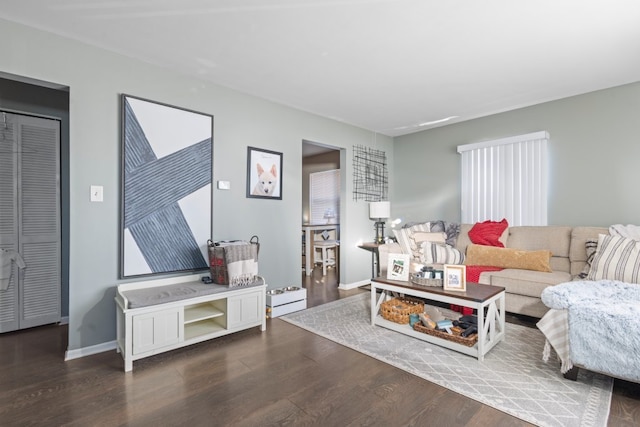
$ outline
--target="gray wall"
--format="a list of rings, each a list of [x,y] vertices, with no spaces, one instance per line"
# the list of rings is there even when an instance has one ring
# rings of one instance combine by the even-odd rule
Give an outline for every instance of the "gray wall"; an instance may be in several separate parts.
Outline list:
[[[640,181],[640,82],[554,101],[396,138],[394,150],[394,184],[392,194],[392,215],[400,216],[406,221],[441,219],[460,222],[460,158],[455,149],[459,145],[545,130],[550,133],[549,154],[549,184],[548,217],[550,225],[580,225],[607,226],[617,223],[640,224],[640,200],[637,188]]]
[[[300,284],[300,220],[302,216],[301,185],[302,140],[318,141],[343,149],[341,161],[346,165],[344,187],[346,204],[342,209],[341,284],[351,284],[366,280],[370,277],[370,258],[367,252],[356,247],[359,242],[372,240],[367,203],[352,200],[351,162],[353,145],[370,146],[375,139],[375,148],[387,151],[389,164],[393,163],[392,140],[365,130],[265,101],[196,79],[176,74],[160,68],[83,44],[0,19],[0,39],[8,40],[0,57],[0,71],[68,86],[70,107],[69,192],[70,247],[69,268],[69,351],[113,341],[115,337],[115,307],[113,299],[118,281],[119,246],[120,130],[119,94],[124,93],[214,115],[214,179],[231,181],[231,191],[213,190],[213,235],[215,239],[248,238],[255,234],[261,240],[260,271],[271,287]],[[247,145],[283,152],[283,197],[282,201],[245,198]],[[104,203],[89,202],[89,189],[92,184],[104,186]]]

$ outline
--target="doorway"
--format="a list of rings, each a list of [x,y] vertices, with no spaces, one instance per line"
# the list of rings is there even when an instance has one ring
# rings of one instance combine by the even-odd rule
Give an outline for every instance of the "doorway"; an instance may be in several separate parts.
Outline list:
[[[336,242],[336,246],[326,251],[317,251],[333,258],[329,262],[331,268],[335,269],[334,274],[339,272],[340,206],[343,206],[342,193],[340,186],[341,154],[339,148],[316,142],[302,140],[302,223],[301,246],[303,275],[310,276],[313,271],[314,267],[322,269],[322,265],[318,266],[314,241],[319,240]],[[325,189],[331,197],[318,196],[318,186]],[[331,198],[336,198],[332,202]]]
[[[0,206],[0,254],[3,258],[3,264],[11,263],[10,271],[4,271],[0,281],[0,333],[52,323],[60,322],[60,217],[59,178],[60,120],[13,113],[0,108]]]
[[[59,150],[57,157],[59,164],[59,193],[58,197],[59,211],[57,216],[59,224],[60,251],[56,262],[60,278],[58,299],[55,303],[59,308],[58,321],[63,324],[68,323],[69,309],[69,87],[58,84],[0,72],[0,109],[33,117],[43,117],[47,119],[54,119],[60,123],[60,133]]]

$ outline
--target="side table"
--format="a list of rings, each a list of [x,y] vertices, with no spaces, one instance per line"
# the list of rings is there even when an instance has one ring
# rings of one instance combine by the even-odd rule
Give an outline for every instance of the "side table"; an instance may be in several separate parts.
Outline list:
[[[380,275],[379,256],[379,252],[378,248],[382,245],[374,242],[367,242],[357,246],[360,248],[371,252],[372,256],[372,278],[378,277]]]

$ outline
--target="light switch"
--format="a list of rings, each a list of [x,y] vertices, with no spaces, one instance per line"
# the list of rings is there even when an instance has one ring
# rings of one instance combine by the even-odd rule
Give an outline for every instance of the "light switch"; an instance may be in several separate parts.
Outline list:
[[[103,202],[103,186],[93,185],[91,185],[91,194],[90,198],[91,202]]]
[[[219,180],[218,183],[218,189],[223,190],[230,190],[230,181],[225,181]]]

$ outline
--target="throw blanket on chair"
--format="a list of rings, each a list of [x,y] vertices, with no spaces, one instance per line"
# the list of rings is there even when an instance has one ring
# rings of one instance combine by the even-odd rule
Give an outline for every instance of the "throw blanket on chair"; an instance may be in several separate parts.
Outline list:
[[[548,287],[541,294],[542,303],[553,309],[567,310],[570,362],[585,368],[620,378],[640,382],[640,360],[637,356],[640,352],[640,285],[612,280],[601,280],[599,281],[574,281]]]

